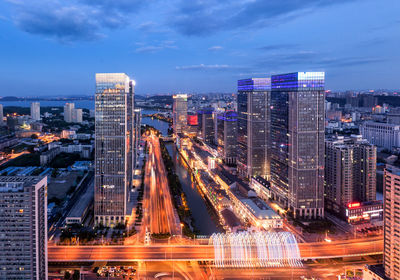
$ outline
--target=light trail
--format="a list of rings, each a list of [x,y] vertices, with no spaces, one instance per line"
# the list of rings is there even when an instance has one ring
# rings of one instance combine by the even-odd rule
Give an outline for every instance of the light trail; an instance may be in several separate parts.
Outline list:
[[[214,246],[214,262],[217,267],[236,267],[240,268],[251,267],[301,267],[302,263],[299,248],[296,240],[293,234],[289,232],[258,232],[254,233],[246,232],[234,233],[224,234],[218,233],[211,236],[209,240],[209,244]]]

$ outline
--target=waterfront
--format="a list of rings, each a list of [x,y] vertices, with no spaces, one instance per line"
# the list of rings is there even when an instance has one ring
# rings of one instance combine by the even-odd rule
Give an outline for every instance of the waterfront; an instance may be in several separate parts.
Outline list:
[[[166,143],[167,149],[174,163],[175,172],[179,177],[183,190],[186,194],[188,205],[191,210],[194,220],[195,225],[201,235],[211,235],[212,233],[221,231],[216,227],[216,217],[213,217],[212,210],[207,208],[206,202],[203,199],[199,191],[192,180],[190,173],[182,164],[179,153],[177,151],[173,143]],[[147,117],[142,119],[142,124],[151,125],[162,133],[162,135],[167,135],[167,131],[169,127],[169,123],[156,119],[152,119]],[[143,110],[142,114],[152,114],[158,112],[151,110]]]

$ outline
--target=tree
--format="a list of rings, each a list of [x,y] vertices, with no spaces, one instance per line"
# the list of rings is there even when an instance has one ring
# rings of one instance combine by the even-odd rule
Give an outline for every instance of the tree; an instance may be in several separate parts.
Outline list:
[[[71,275],[69,271],[65,271],[64,278],[65,279],[70,279],[71,277]]]
[[[80,271],[78,270],[74,270],[74,272],[72,278],[74,280],[79,280],[80,278]]]

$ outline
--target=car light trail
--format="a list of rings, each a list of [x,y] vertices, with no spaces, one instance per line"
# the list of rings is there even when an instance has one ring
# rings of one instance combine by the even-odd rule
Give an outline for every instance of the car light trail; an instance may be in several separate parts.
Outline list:
[[[211,236],[209,240],[209,244],[214,246],[214,262],[217,267],[301,267],[302,265],[300,253],[297,242],[293,234],[289,232],[258,232],[254,233],[246,232],[234,233],[224,234],[218,233]]]

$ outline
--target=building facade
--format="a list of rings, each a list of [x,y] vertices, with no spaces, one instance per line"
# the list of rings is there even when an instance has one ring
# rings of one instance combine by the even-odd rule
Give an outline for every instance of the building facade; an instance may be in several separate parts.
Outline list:
[[[343,210],[350,204],[359,202],[374,201],[376,198],[376,164],[377,156],[376,147],[360,136],[351,135],[353,137],[347,137],[339,136],[325,141],[325,207],[334,212],[344,214]]]
[[[368,140],[371,144],[375,145],[379,148],[383,148],[385,149],[392,150],[400,147],[400,125],[396,124],[375,122],[371,121],[367,121],[360,125],[360,132],[363,137]]]
[[[225,164],[232,165],[236,164],[237,150],[237,113],[233,111],[227,111],[217,116],[217,138],[218,150],[219,154],[223,157]]]
[[[72,112],[71,122],[78,123],[82,123],[83,119],[83,113],[82,109],[73,109]]]
[[[188,95],[186,94],[178,94],[173,96],[173,128],[174,134],[183,133],[186,127],[187,123],[188,100]]]
[[[48,279],[47,231],[47,177],[13,176],[2,176],[0,179],[0,268],[0,279],[33,279],[37,280]]]
[[[38,102],[32,102],[30,107],[30,111],[31,117],[33,120],[38,120],[42,119],[40,117],[40,103]]]
[[[137,108],[135,108],[134,111],[134,136],[135,134],[134,143],[134,167],[138,164],[139,156],[139,147],[141,136],[141,120],[142,116],[141,113],[141,109]]]
[[[400,169],[389,165],[387,165],[384,174],[384,254],[383,252],[384,260],[384,265],[385,275],[390,279],[400,279],[400,237],[399,233],[400,217]]]
[[[324,84],[324,72],[298,72],[287,74],[271,76],[271,134],[270,138],[271,148],[271,187],[275,198],[288,207],[295,217],[313,218],[324,217],[324,140],[325,136],[324,119],[324,103],[325,99]]]
[[[252,78],[238,81],[238,92],[237,96],[238,116],[237,144],[238,149],[237,164],[238,172],[241,176],[248,177],[256,176],[269,177],[270,171],[270,162],[268,150],[269,136],[269,126],[270,98],[271,80],[268,78]]]
[[[201,131],[200,135],[204,142],[208,144],[213,144],[215,141],[215,130],[214,113],[213,115],[214,109],[212,108],[206,108],[204,109],[199,111],[198,113],[201,117]]]
[[[66,103],[64,106],[64,121],[67,122],[72,122],[72,111],[74,110],[75,106],[75,104],[73,103]]]
[[[110,226],[125,222],[127,211],[128,193],[132,185],[132,173],[134,158],[133,148],[135,142],[133,129],[134,125],[134,84],[136,83],[123,73],[102,73],[96,75],[95,118],[95,201],[94,209],[95,223]]]

